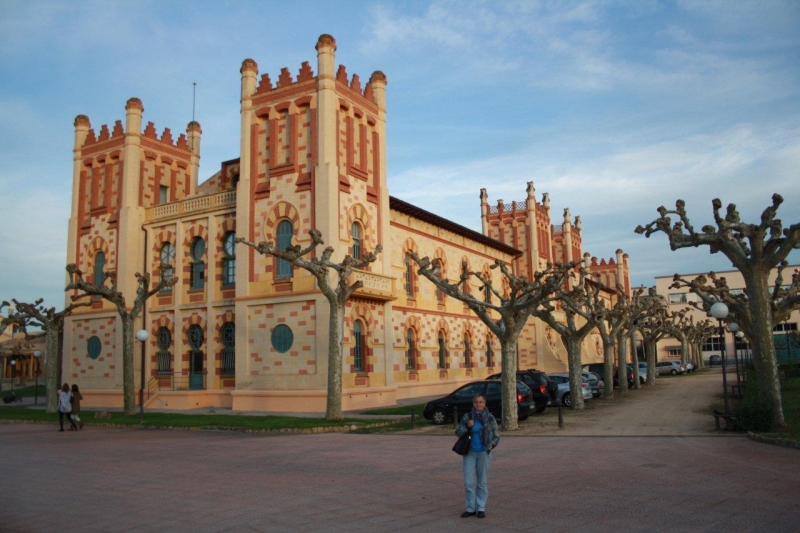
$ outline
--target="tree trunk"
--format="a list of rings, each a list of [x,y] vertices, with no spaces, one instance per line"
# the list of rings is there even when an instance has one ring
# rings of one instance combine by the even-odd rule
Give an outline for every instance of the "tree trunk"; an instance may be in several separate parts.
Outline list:
[[[613,353],[614,343],[610,337],[607,339],[603,337],[604,361],[604,373],[603,377],[604,383],[603,394],[603,398],[608,399],[613,398],[613,377],[614,351]]]
[[[681,363],[685,368],[689,358],[689,354],[688,343],[685,335],[680,337],[681,347]]]
[[[637,375],[638,373],[638,352],[636,344],[636,330],[637,329],[633,328],[630,333],[631,360],[632,365],[637,369]],[[637,389],[637,390],[641,389],[641,382],[638,378],[634,380],[633,388]],[[627,380],[620,380],[620,388],[622,385],[622,381],[626,381],[625,386],[627,386]]]
[[[516,381],[517,362],[516,358],[517,344],[517,336],[511,335],[512,338],[506,340],[500,339],[501,343],[502,371],[502,428],[507,431],[518,429],[518,417],[516,395]]]
[[[585,408],[582,391],[582,339],[578,339],[574,337],[562,338],[567,346],[568,353],[568,357],[570,389],[573,410],[581,410]]]
[[[344,317],[344,303],[340,304],[336,301],[330,301],[329,339],[328,352],[328,367],[326,413],[326,420],[342,420],[342,352]]]
[[[45,369],[46,403],[46,411],[49,413],[55,413],[58,409],[58,395],[60,383],[59,374],[60,358],[59,351],[59,329],[52,325],[46,328]]]
[[[754,347],[753,354],[753,360],[759,391],[759,399],[772,407],[774,424],[779,427],[785,426],[778,370],[772,328],[772,314],[769,300],[767,284],[767,276],[760,273],[743,273],[749,299],[749,306],[752,317],[752,336],[751,340]]]
[[[618,334],[618,364],[617,368],[618,376],[620,372],[624,372],[624,366],[625,366],[628,354],[628,336],[624,330],[620,330]],[[627,395],[628,389],[627,380],[622,380],[625,382],[620,382],[619,387],[619,395]],[[606,387],[610,386],[613,391],[613,374],[610,382],[606,382]]]
[[[136,415],[134,369],[134,339],[133,330],[134,328],[133,319],[129,317],[119,317],[122,324],[123,348],[123,395],[124,411],[125,415]]]
[[[653,340],[645,339],[647,366],[647,384],[651,386],[655,384],[656,360],[657,340]]]

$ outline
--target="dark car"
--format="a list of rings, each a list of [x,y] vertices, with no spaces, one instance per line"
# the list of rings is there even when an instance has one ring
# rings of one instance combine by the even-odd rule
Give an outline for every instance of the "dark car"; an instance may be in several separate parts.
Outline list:
[[[430,420],[435,424],[439,425],[453,420],[453,412],[456,408],[458,419],[472,410],[473,398],[480,393],[486,397],[487,407],[494,416],[499,419],[502,414],[502,405],[501,384],[500,380],[486,380],[463,385],[445,397],[428,402],[423,410],[423,415],[426,420]],[[517,394],[518,418],[523,421],[529,417],[534,408],[534,404],[531,389],[519,380],[516,384]]]
[[[721,356],[719,355],[711,355],[709,358],[709,366],[712,367],[716,364],[721,366]]]
[[[536,405],[535,412],[540,413],[545,410],[550,400],[550,396],[548,392],[548,384],[551,380],[546,373],[533,369],[528,370],[517,370],[517,380],[526,384],[531,390],[533,394],[533,399]],[[487,379],[501,379],[501,373],[490,375]]]
[[[596,373],[601,376],[605,376],[604,369],[605,363],[592,363],[582,365],[582,370]],[[626,365],[628,375],[627,377],[628,385],[631,386],[634,384],[634,370],[630,365]],[[613,365],[612,375],[613,373],[613,386],[616,387],[619,385],[617,367]]]

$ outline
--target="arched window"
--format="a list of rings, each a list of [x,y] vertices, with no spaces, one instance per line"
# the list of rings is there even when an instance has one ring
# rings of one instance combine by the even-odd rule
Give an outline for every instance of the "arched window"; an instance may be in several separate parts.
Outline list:
[[[194,324],[189,327],[188,334],[188,343],[190,348],[189,367],[189,388],[196,390],[204,388],[204,380],[205,376],[204,369],[204,353],[201,348],[204,342],[204,332],[201,326]]]
[[[172,356],[170,352],[170,349],[172,345],[171,332],[167,327],[160,327],[157,333],[157,344],[158,348],[157,357],[157,370],[158,374],[170,374],[172,371]]]
[[[352,257],[355,259],[361,259],[361,231],[360,227],[358,223],[354,222],[351,227],[351,233],[353,241]]]
[[[235,373],[235,322],[226,322],[221,326],[220,331],[221,341],[223,346],[221,356],[221,373],[224,375],[230,375]]]
[[[239,173],[237,173],[232,176],[231,181],[231,185],[233,189],[236,189],[238,185],[240,178],[240,177]]]
[[[414,291],[415,287],[414,286],[415,278],[413,270],[413,260],[410,254],[406,252],[405,257],[405,273],[404,275],[405,289],[407,296],[413,298]]]
[[[440,369],[446,369],[446,346],[445,337],[443,332],[439,332],[438,339],[438,365]]]
[[[101,251],[95,255],[94,266],[94,285],[98,287],[102,286],[104,282],[105,278],[105,254]]]
[[[277,226],[276,245],[279,250],[283,251],[290,247],[293,234],[293,225],[287,220],[283,220]],[[286,260],[278,258],[277,261],[277,278],[288,278],[292,277],[292,264]]]
[[[407,370],[416,370],[415,345],[415,340],[414,333],[412,329],[407,329],[407,345],[408,345],[406,353],[407,359]]]
[[[354,370],[357,372],[363,372],[365,367],[364,360],[365,351],[364,350],[365,346],[364,329],[362,322],[356,319],[353,325],[354,346],[353,350],[354,362]]]
[[[204,277],[205,265],[203,261],[203,256],[205,252],[205,242],[202,238],[198,237],[193,240],[190,251],[192,261],[190,279],[190,289],[204,289]]]
[[[470,340],[468,335],[464,335],[464,354],[465,368],[472,368],[472,356],[471,351]]]
[[[236,267],[235,246],[236,232],[227,232],[223,238],[223,261],[222,265],[223,275],[222,285],[225,287],[235,286],[235,271]]]
[[[487,337],[486,342],[486,366],[490,368],[494,366],[492,343],[491,337]]]
[[[164,279],[168,281],[172,279],[174,274],[174,267],[173,265],[175,257],[175,251],[174,247],[171,243],[167,242],[162,245],[160,253],[160,261],[165,270],[164,275]],[[161,292],[172,292],[172,286],[164,286]]]

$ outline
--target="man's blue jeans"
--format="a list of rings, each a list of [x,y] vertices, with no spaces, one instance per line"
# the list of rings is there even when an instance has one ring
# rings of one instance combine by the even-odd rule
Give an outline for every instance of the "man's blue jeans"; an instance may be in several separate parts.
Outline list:
[[[465,508],[467,512],[485,511],[488,494],[488,475],[489,465],[491,461],[491,455],[486,452],[476,452],[470,451],[467,456],[463,456],[463,468],[465,492]]]

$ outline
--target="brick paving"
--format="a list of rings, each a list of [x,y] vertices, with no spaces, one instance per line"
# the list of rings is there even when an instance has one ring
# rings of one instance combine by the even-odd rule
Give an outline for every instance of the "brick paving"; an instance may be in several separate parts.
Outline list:
[[[271,435],[205,431],[181,431],[99,428],[60,433],[48,425],[0,425],[0,487],[0,531],[19,531],[454,531],[796,531],[800,530],[800,453],[796,450],[761,444],[739,436],[504,436],[490,471],[490,494],[486,520],[458,518],[464,506],[459,458],[449,450],[455,437],[438,435]]]

